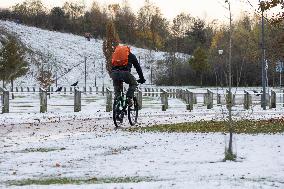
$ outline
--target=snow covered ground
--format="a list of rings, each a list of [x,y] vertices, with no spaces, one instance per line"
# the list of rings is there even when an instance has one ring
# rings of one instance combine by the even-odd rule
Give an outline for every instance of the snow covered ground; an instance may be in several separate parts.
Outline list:
[[[221,162],[224,157],[225,135],[219,133],[211,134],[189,133],[185,134],[177,133],[131,133],[120,130],[114,130],[110,114],[104,113],[101,118],[98,117],[72,117],[68,120],[49,120],[49,122],[17,124],[1,124],[1,131],[0,180],[0,187],[17,188],[202,188],[284,188],[284,139],[283,134],[271,135],[235,135],[234,145],[238,158],[238,162]],[[107,178],[130,177],[147,178],[146,182],[132,183],[115,183],[91,185],[69,185],[31,186],[19,187],[7,185],[11,181],[27,179],[62,178],[88,179],[93,177],[100,178]],[[219,116],[216,109],[200,112],[170,111],[165,113],[141,111],[139,122],[142,126],[164,123],[191,121],[203,119],[215,119]],[[265,116],[275,117],[275,112],[266,112]],[[41,152],[33,149],[56,149],[51,151]],[[260,111],[255,115],[261,116]]]
[[[78,113],[73,113],[73,94],[53,94],[48,101],[48,113],[40,114],[38,94],[16,94],[16,99],[10,101],[11,114],[0,114],[0,188],[145,188],[198,188],[202,189],[213,188],[232,189],[255,188],[284,188],[284,139],[283,134],[268,135],[234,135],[234,149],[238,157],[237,162],[223,162],[226,137],[223,133],[208,134],[194,133],[132,133],[121,130],[115,130],[112,120],[112,113],[105,112],[105,97],[98,95],[82,95],[82,111]],[[69,85],[77,80],[82,84],[84,71],[83,56],[88,55],[88,84],[93,85],[95,74],[99,84],[109,82],[101,71],[104,66],[102,51],[102,41],[93,39],[88,43],[83,37],[38,29],[15,24],[16,23],[0,21],[0,26],[18,35],[25,45],[46,55],[52,54],[52,64],[57,70],[60,85]],[[144,107],[139,113],[138,126],[144,126],[205,120],[226,120],[227,111],[224,105],[208,110],[202,104],[203,99],[198,97],[199,104],[195,105],[192,112],[186,110],[185,103],[178,99],[169,98],[169,109],[165,112],[161,111],[160,97],[145,96],[143,100]],[[142,182],[87,184],[76,185],[72,184],[43,186],[31,185],[19,187],[9,183],[26,179],[66,178],[85,179],[95,178],[141,178]],[[234,106],[233,111],[233,119],[265,119],[283,117],[284,108],[281,103],[274,109],[263,111],[258,104],[250,110],[244,110],[242,105]],[[141,58],[141,64],[148,78],[150,73],[147,59],[157,60],[163,56],[163,52],[152,52],[132,47],[134,53]],[[19,80],[15,83],[19,86],[26,85],[35,85],[36,81],[31,75],[25,78],[25,83]],[[239,88],[236,93],[242,96],[243,90],[249,90]],[[279,103],[283,100],[283,94],[278,94]],[[202,94],[207,89],[194,89]],[[126,120],[124,127],[130,127]]]
[[[210,134],[190,133],[185,134],[177,133],[132,133],[121,130],[115,130],[112,120],[112,114],[100,109],[100,105],[78,113],[69,112],[65,113],[51,112],[45,114],[33,113],[18,113],[2,114],[0,118],[0,145],[1,150],[0,159],[0,187],[7,188],[148,188],[264,188],[284,188],[284,139],[283,134],[271,135],[234,135],[234,149],[237,153],[238,162],[223,162],[226,137],[221,133]],[[178,99],[170,99],[169,104],[176,104],[166,112],[146,106],[139,114],[139,126],[149,126],[157,124],[186,122],[204,120],[225,120],[226,107],[216,106],[210,110],[197,106],[192,112],[186,111],[184,103]],[[84,179],[95,178],[142,178],[142,182],[88,184],[74,185],[51,185],[47,186],[31,185],[21,187],[10,185],[8,183],[30,179],[61,178]],[[235,119],[243,118],[254,119],[263,119],[283,117],[283,107],[265,111],[257,106],[252,110],[246,111],[239,107],[234,108]],[[153,97],[150,102],[158,102],[159,98]],[[129,127],[127,121],[123,127]],[[41,151],[36,149],[46,149]]]

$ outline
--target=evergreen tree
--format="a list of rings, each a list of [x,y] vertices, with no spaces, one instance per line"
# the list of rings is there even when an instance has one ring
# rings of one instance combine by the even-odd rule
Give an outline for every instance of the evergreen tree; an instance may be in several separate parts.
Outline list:
[[[16,39],[13,37],[9,37],[7,42],[3,45],[3,47],[0,51],[0,79],[1,79],[3,83],[3,87],[5,87],[5,82],[9,82],[10,80],[13,85],[13,80],[26,74],[28,70],[28,64],[24,59],[25,54],[25,50],[18,44]]]
[[[108,71],[109,75],[111,74],[112,64],[111,59],[112,61],[112,55],[115,49],[113,48],[119,44],[119,38],[114,25],[113,22],[109,22],[106,27],[106,38],[104,39],[103,46],[103,50],[106,62],[106,70]]]
[[[59,7],[55,7],[51,10],[50,15],[50,19],[49,19],[52,29],[55,30],[60,31],[64,29],[64,22],[66,21],[65,17],[65,13],[64,10]]]
[[[203,74],[209,70],[209,67],[207,55],[204,49],[203,49],[199,47],[193,52],[193,57],[191,58],[189,62],[191,65],[194,71],[196,72],[196,76],[200,75],[200,84],[202,87],[203,83]]]

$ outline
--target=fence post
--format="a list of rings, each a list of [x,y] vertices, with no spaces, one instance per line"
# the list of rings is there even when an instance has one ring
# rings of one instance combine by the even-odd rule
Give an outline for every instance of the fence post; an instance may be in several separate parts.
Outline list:
[[[50,85],[47,90],[47,94],[50,100],[51,96],[51,92]]]
[[[143,96],[147,96],[147,90],[148,89],[144,88],[144,92]],[[142,90],[142,89],[141,88],[141,90]]]
[[[181,92],[181,99],[185,101],[186,101],[185,90],[182,89]]]
[[[103,84],[102,89],[102,94],[104,97],[105,91],[104,85]]]
[[[213,92],[209,90],[207,90],[207,109],[212,109],[213,107]]]
[[[23,91],[23,87],[20,87],[21,91],[22,93]]]
[[[111,92],[109,88],[106,88],[106,112],[111,112],[112,110],[112,90]]]
[[[245,95],[244,93],[244,109],[248,110],[250,107],[252,103],[252,98],[251,93],[250,95],[248,91],[244,91]]]
[[[182,99],[182,89],[180,89],[179,92],[179,98]]]
[[[270,96],[267,92],[266,94],[266,100],[265,98],[266,102],[266,105],[270,106]],[[261,102],[261,106],[263,109],[263,104],[265,103],[262,103],[263,101],[263,96],[262,98],[263,94],[261,94]]]
[[[208,93],[204,93],[203,96],[203,104],[206,105],[207,105],[208,98],[207,94],[208,96]]]
[[[64,94],[66,94],[66,87],[63,88]]]
[[[197,94],[193,93],[193,97],[194,101],[193,99],[195,105],[196,103],[197,105]]]
[[[92,94],[93,90],[92,92],[92,87],[90,85],[89,89],[89,93]]]
[[[142,101],[143,95],[142,94],[142,90],[138,89],[138,93],[137,97],[138,105],[139,110],[141,110],[143,105],[143,99]]]
[[[227,108],[228,108],[233,106],[233,100],[232,97],[233,99],[232,95],[232,91],[230,94],[229,90],[226,90],[226,104]]]
[[[162,107],[162,111],[166,111],[168,108],[168,94],[165,90],[161,89],[161,99]]]
[[[15,98],[14,93],[14,89],[15,88],[11,87],[11,96],[13,100]]]
[[[175,98],[178,98],[178,89],[175,89]]]
[[[159,95],[159,89],[157,87],[156,91],[156,95],[154,96],[158,97]]]
[[[2,113],[9,113],[9,91],[5,89],[2,89],[0,86],[0,92],[1,90],[3,94],[2,95],[2,99],[1,97],[2,101]]]
[[[187,97],[187,104],[186,109],[192,111],[193,109],[194,100],[193,93],[187,90],[186,89]]]
[[[284,106],[284,90],[282,91],[283,95],[283,108]],[[280,90],[280,92],[281,92],[281,91]]]
[[[41,88],[40,89],[40,113],[44,113],[47,112],[47,91]]]
[[[16,88],[16,92],[18,92],[19,91],[17,86]]]
[[[226,100],[227,108],[229,108],[229,102],[231,105],[232,108],[235,104],[236,106],[236,95],[234,95],[231,91],[231,94],[229,94],[229,90],[227,88],[226,93]]]
[[[221,94],[217,93],[217,105],[220,105],[221,103]]]
[[[30,90],[28,86],[27,88],[27,92],[30,92]]]
[[[272,90],[271,93],[270,106],[269,105],[270,109],[275,108],[276,108],[276,92]]]
[[[74,91],[74,112],[80,112],[81,110],[81,91],[75,88]]]

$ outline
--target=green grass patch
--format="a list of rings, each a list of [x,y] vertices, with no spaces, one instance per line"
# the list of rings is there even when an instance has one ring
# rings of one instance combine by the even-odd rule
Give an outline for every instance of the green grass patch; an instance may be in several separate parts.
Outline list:
[[[23,96],[17,95],[16,94],[14,95],[15,99],[18,98],[26,98],[26,96]]]
[[[60,185],[71,184],[75,185],[86,184],[94,184],[113,183],[131,183],[146,182],[153,181],[153,179],[146,177],[117,177],[111,178],[113,177],[107,178],[100,178],[92,177],[94,178],[84,179],[80,178],[82,179],[76,178],[78,179],[72,178],[54,178],[34,179],[29,179],[14,181],[10,181],[9,180],[8,185],[20,186],[35,185],[55,185],[53,184]]]
[[[22,153],[37,152],[49,152],[54,151],[65,150],[65,148],[28,148],[26,149],[20,152],[22,152]]]
[[[143,127],[131,128],[126,131],[135,132],[139,131],[142,132],[179,132],[183,133],[194,132],[200,133],[219,132],[227,133],[229,130],[228,122],[222,121],[201,121],[197,122],[194,122],[174,124],[158,125],[153,126],[149,127]],[[284,133],[284,118],[281,119],[259,120],[254,121],[252,120],[247,120],[237,121],[233,122],[233,127],[234,133],[257,134],[263,133],[266,134]]]

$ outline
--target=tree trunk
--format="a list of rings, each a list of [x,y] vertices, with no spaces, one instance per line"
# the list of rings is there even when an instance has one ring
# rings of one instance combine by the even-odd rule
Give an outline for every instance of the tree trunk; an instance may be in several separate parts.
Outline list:
[[[13,83],[13,79],[11,79],[11,87],[12,99],[14,99],[13,86],[14,86]]]

